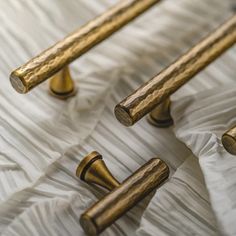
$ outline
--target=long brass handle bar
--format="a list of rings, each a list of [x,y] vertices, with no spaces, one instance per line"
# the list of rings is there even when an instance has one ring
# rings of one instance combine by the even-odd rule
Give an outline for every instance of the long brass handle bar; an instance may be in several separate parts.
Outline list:
[[[20,93],[25,93],[33,88],[53,75],[71,62],[108,37],[145,11],[161,0],[122,0],[117,4],[109,9],[103,14],[99,16],[68,36],[29,61],[28,62],[11,73],[10,78],[13,87]]]
[[[218,57],[236,42],[236,14],[235,14],[217,29],[183,55],[172,64],[162,71],[156,76],[143,85],[122,101],[115,107],[115,114],[117,119],[125,126],[131,126],[152,110],[157,106],[165,102],[169,97],[172,94],[188,81],[195,75]]]

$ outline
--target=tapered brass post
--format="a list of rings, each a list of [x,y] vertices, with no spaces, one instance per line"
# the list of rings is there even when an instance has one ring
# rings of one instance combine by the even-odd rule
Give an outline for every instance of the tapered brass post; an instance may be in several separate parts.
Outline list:
[[[102,156],[96,152],[92,152],[82,160],[77,169],[76,174],[81,180],[91,184],[97,184],[111,191],[82,214],[80,218],[81,226],[88,235],[97,235],[100,233],[126,212],[133,207],[153,190],[169,177],[169,169],[165,162],[157,158],[153,158],[136,171],[133,174],[120,184],[112,175],[107,168],[102,160]]]
[[[168,116],[168,111],[166,99],[177,90],[190,80],[195,75],[202,70],[229,48],[235,44],[236,40],[236,13],[232,17],[187,52],[169,66],[159,73],[159,74],[143,85],[122,101],[115,107],[115,116],[124,126],[131,126],[155,108],[160,105],[162,106],[151,115],[153,123],[158,126],[163,126],[163,122],[159,122],[163,117]]]
[[[227,151],[233,155],[236,155],[236,126],[233,127],[223,134],[222,139],[222,143],[224,147]]]
[[[88,155],[82,160],[77,168],[76,175],[83,181],[89,184],[96,184],[105,188],[109,190],[113,190],[114,188],[119,186],[120,184],[113,176],[108,169],[102,159],[102,157],[98,152],[94,151]]]
[[[62,74],[65,69],[62,69],[77,58],[85,53],[93,47],[120,29],[125,25],[137,17],[155,4],[161,0],[121,0],[114,6],[101,15],[99,16],[68,36],[29,61],[24,65],[18,68],[11,73],[10,78],[11,83],[17,92],[22,93],[26,93],[58,72]],[[51,84],[50,91],[59,98],[66,98],[74,94],[76,90],[71,91],[67,94],[67,88],[63,89],[61,88],[63,84],[68,85],[68,83],[63,81],[57,82],[56,83],[54,78]]]
[[[163,128],[171,126],[173,124],[173,120],[170,113],[170,108],[171,102],[169,98],[168,98],[158,106],[152,110],[149,114],[148,119],[149,123],[160,128]]]
[[[60,99],[66,99],[75,95],[77,90],[72,79],[70,73],[69,68],[70,67],[66,66],[58,72],[51,78],[50,83],[50,93],[54,96]]]

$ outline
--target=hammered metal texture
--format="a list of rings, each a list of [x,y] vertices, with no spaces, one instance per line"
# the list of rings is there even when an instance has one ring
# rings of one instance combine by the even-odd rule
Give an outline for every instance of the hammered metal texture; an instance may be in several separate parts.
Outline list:
[[[116,5],[108,10],[107,11],[65,38],[57,43],[14,71],[9,77],[13,87],[19,92],[24,94],[42,82],[49,78],[65,66],[77,58],[121,28],[126,24],[161,0],[122,0]]]
[[[225,149],[230,153],[234,155],[236,155],[236,126],[230,129],[225,133],[223,134],[222,139],[222,143]]]
[[[162,71],[156,76],[135,91],[116,106],[115,111],[116,118],[123,124],[127,126],[131,126],[161,103],[183,85],[187,82],[195,75],[218,57],[236,42],[236,15],[234,15],[207,37],[182,56],[172,64]]]
[[[127,211],[134,206],[141,200],[168,178],[169,174],[169,170],[167,165],[161,160],[157,158],[153,158],[144,165],[128,178],[118,187],[104,197],[85,212],[81,217],[80,221],[82,226],[87,234],[92,235],[97,235],[110,225]]]

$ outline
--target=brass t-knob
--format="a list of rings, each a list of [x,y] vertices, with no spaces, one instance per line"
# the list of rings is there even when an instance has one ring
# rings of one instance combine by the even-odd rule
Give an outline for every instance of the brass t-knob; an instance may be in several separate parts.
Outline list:
[[[233,127],[226,132],[222,135],[222,143],[224,147],[227,151],[233,155],[236,155],[236,126],[234,127]]]
[[[169,175],[169,169],[165,162],[157,158],[153,158],[136,171],[124,181],[120,184],[112,175],[101,158],[103,157],[97,152],[92,152],[83,159],[77,168],[76,175],[82,180],[90,184],[96,184],[112,191],[107,194],[82,214],[80,218],[80,222],[82,227],[87,234],[92,236],[97,235],[110,225],[127,211],[133,207],[153,190],[166,180]]]

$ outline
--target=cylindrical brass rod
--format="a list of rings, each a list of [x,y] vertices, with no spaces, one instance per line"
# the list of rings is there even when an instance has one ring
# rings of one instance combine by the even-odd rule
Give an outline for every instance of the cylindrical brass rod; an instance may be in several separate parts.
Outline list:
[[[108,37],[155,4],[161,0],[122,0],[116,5],[105,12],[76,31],[54,45],[11,73],[10,78],[13,87],[20,93],[25,93],[33,88],[53,75],[68,64]]]
[[[97,235],[110,225],[121,216],[130,209],[168,178],[169,172],[168,166],[161,160],[157,158],[153,158],[135,172],[122,183],[87,210],[86,212],[81,215],[80,222],[83,228],[88,235]]]
[[[227,151],[233,155],[236,155],[236,126],[233,127],[223,134],[222,139],[222,143],[224,147]]]
[[[127,97],[115,107],[115,114],[117,119],[126,126],[131,126],[161,103],[183,85],[187,82],[195,75],[218,57],[236,42],[236,13],[222,25],[199,43],[178,59],[172,64],[162,71],[156,76],[142,86]]]

